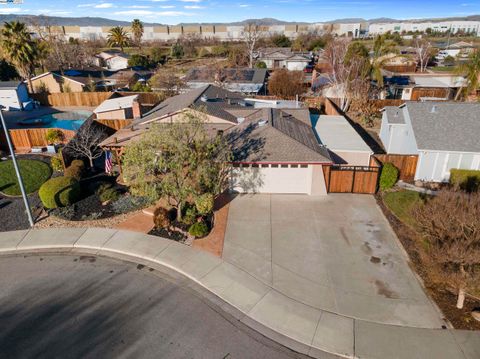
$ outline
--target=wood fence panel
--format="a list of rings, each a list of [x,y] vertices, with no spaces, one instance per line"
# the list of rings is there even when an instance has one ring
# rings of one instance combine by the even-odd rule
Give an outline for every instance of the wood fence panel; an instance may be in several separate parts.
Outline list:
[[[371,161],[371,166],[355,166],[341,165],[325,166],[323,167],[326,185],[328,193],[348,193],[371,194],[377,193],[379,178],[381,171],[381,166],[375,159]]]
[[[387,163],[391,163],[399,169],[399,179],[406,182],[413,182],[415,176],[417,165],[418,159],[418,155],[411,155],[389,154],[377,154],[373,156],[383,164]]]
[[[330,181],[329,192],[334,193],[351,193],[354,186],[354,171],[340,170],[331,170],[330,177]]]
[[[48,128],[36,128],[34,129],[17,129],[9,130],[10,136],[12,140],[12,143],[15,149],[29,149],[33,147],[43,147],[48,144],[45,138]],[[72,139],[76,132],[68,130],[60,129],[64,135],[64,143],[66,143]]]
[[[111,119],[96,119],[95,121],[103,125],[116,131],[117,131],[126,127],[127,126],[131,125],[133,122],[133,120],[129,119],[109,120]]]
[[[104,101],[112,96],[112,92],[76,92],[78,93],[73,93],[33,94],[30,95],[33,99],[39,101],[43,106],[64,107],[96,107]]]

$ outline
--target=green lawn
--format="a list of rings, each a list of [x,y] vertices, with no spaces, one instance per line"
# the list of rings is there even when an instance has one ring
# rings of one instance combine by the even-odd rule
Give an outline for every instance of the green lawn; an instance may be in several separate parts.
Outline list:
[[[401,221],[410,226],[415,226],[415,221],[413,217],[411,212],[414,206],[422,201],[422,194],[414,191],[403,190],[396,192],[388,192],[383,195],[384,202],[386,205]]]
[[[31,193],[37,192],[41,185],[50,178],[52,174],[52,170],[50,166],[42,161],[22,159],[18,161],[26,192]],[[21,195],[21,193],[16,176],[12,160],[0,161],[0,191],[6,195],[13,196]]]

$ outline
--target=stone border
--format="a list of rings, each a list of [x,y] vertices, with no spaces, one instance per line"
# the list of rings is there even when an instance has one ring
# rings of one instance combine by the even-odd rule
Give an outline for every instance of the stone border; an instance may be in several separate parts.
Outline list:
[[[73,228],[67,229],[54,228],[41,230],[28,230],[0,233],[0,254],[49,253],[71,253],[99,255],[146,265],[155,269],[168,268],[194,282],[222,300],[221,308],[248,326],[269,338],[295,351],[318,358],[405,358],[472,359],[480,357],[480,332],[405,327],[375,323],[351,318],[313,308],[292,299],[256,279],[244,271],[212,255],[172,241],[139,233],[103,228]]]

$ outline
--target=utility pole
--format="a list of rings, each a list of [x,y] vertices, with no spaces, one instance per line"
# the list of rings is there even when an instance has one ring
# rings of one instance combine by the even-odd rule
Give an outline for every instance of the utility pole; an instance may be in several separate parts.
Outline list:
[[[27,195],[24,188],[23,181],[21,175],[15,155],[11,140],[7,127],[3,114],[3,106],[0,105],[0,118],[2,127],[3,127],[8,146],[12,159],[12,160],[16,174],[23,199],[30,226],[30,227],[34,227],[34,221],[32,215],[30,206]]]

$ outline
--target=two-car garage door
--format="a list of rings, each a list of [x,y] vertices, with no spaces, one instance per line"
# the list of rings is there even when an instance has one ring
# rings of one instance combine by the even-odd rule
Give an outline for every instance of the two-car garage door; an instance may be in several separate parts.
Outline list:
[[[241,165],[234,165],[231,170],[230,188],[233,192],[246,193],[273,193],[296,194],[311,194],[316,191],[311,187],[315,187],[315,177],[312,165],[278,164],[251,164],[249,165],[243,164]],[[321,166],[316,166],[319,167],[321,173]],[[321,179],[323,184],[323,176]]]

